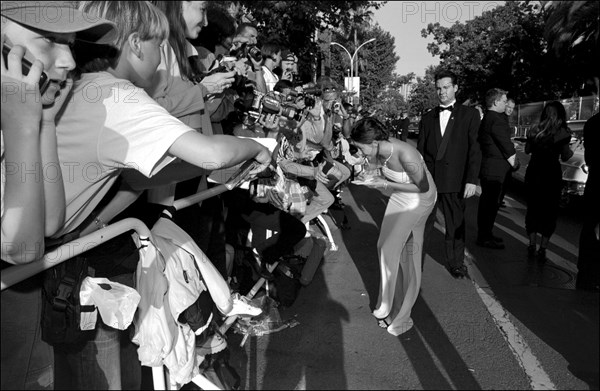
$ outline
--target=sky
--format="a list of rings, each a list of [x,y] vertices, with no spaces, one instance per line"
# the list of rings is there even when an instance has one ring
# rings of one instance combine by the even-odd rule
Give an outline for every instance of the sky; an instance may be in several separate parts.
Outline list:
[[[378,10],[373,11],[373,21],[378,23],[384,31],[389,32],[395,39],[396,53],[400,58],[396,65],[396,71],[398,75],[404,75],[413,72],[418,76],[424,76],[427,66],[439,64],[439,57],[433,57],[427,50],[427,44],[433,42],[432,35],[425,39],[421,35],[421,30],[427,27],[427,24],[439,22],[443,27],[449,27],[457,21],[463,23],[480,15],[484,12],[504,4],[504,1],[389,1]]]

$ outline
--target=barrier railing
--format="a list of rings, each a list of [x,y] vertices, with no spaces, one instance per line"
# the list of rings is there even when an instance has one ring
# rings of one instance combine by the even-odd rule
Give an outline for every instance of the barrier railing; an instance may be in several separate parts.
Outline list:
[[[151,232],[141,220],[133,218],[127,218],[111,224],[103,228],[64,244],[47,253],[38,261],[23,265],[16,265],[3,270],[1,276],[1,290],[4,290],[24,280],[96,247],[128,231],[135,231],[141,239],[151,238]],[[173,206],[177,211],[192,205],[230,190],[241,182],[239,172],[234,183],[231,181],[178,200],[174,202]],[[152,367],[153,387],[157,390],[167,390],[164,367]],[[191,380],[205,390],[220,390],[220,388],[204,376],[200,375]],[[223,334],[236,322],[238,316],[229,316],[220,327],[219,331]],[[260,278],[246,296],[248,299],[252,299],[265,282],[265,278]],[[248,173],[252,163],[242,165],[240,172]],[[267,266],[271,272],[277,267],[277,263]],[[169,389],[173,389],[174,385],[169,382]]]

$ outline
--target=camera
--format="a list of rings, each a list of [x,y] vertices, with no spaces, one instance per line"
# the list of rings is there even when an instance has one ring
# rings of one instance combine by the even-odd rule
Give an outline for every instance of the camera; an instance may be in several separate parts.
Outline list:
[[[332,110],[336,110],[337,108],[337,110],[341,109],[341,103],[337,101],[335,102],[334,102],[332,106]]]
[[[259,118],[261,114],[276,114],[292,120],[299,121],[302,117],[303,111],[287,99],[293,99],[295,98],[272,91],[265,94],[257,91],[252,91],[240,96],[234,105],[240,111],[255,119]]]
[[[236,73],[234,76],[234,80],[230,88],[234,90],[240,96],[254,89],[250,81],[247,77],[240,75]],[[219,56],[214,62],[220,64],[219,66],[211,70],[211,71],[200,74],[193,77],[192,81],[197,84],[201,82],[204,78],[217,73],[224,73],[232,71],[226,66],[222,64],[227,61],[230,57],[225,57]]]
[[[254,45],[248,46],[246,42],[237,49],[230,51],[230,56],[234,56],[238,59],[252,59],[257,62],[262,61],[263,57],[260,49]]]

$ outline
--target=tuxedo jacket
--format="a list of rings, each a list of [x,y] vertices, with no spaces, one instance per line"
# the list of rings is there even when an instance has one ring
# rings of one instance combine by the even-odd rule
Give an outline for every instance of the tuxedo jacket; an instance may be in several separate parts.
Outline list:
[[[482,154],[482,160],[480,174],[480,178],[503,181],[511,167],[507,159],[516,153],[514,145],[510,138],[510,128],[508,124],[508,117],[503,113],[499,113],[492,111],[488,111],[485,115],[480,126],[478,138]]]
[[[466,183],[477,184],[481,161],[481,152],[477,139],[480,122],[480,115],[476,109],[461,105],[455,104],[443,136],[440,127],[439,109],[435,108],[424,114],[421,120],[417,147],[434,179],[438,193],[462,193]]]

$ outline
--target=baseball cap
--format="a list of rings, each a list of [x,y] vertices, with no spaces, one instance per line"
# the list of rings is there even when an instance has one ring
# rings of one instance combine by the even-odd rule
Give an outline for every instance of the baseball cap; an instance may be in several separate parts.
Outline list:
[[[116,37],[116,26],[113,22],[82,12],[76,8],[76,2],[64,1],[1,1],[1,16],[27,27],[38,30],[57,33],[76,33],[77,39],[83,41],[101,44],[108,44],[113,42]]]
[[[297,62],[297,58],[294,53],[289,50],[290,49],[286,49],[282,51],[282,61]]]

